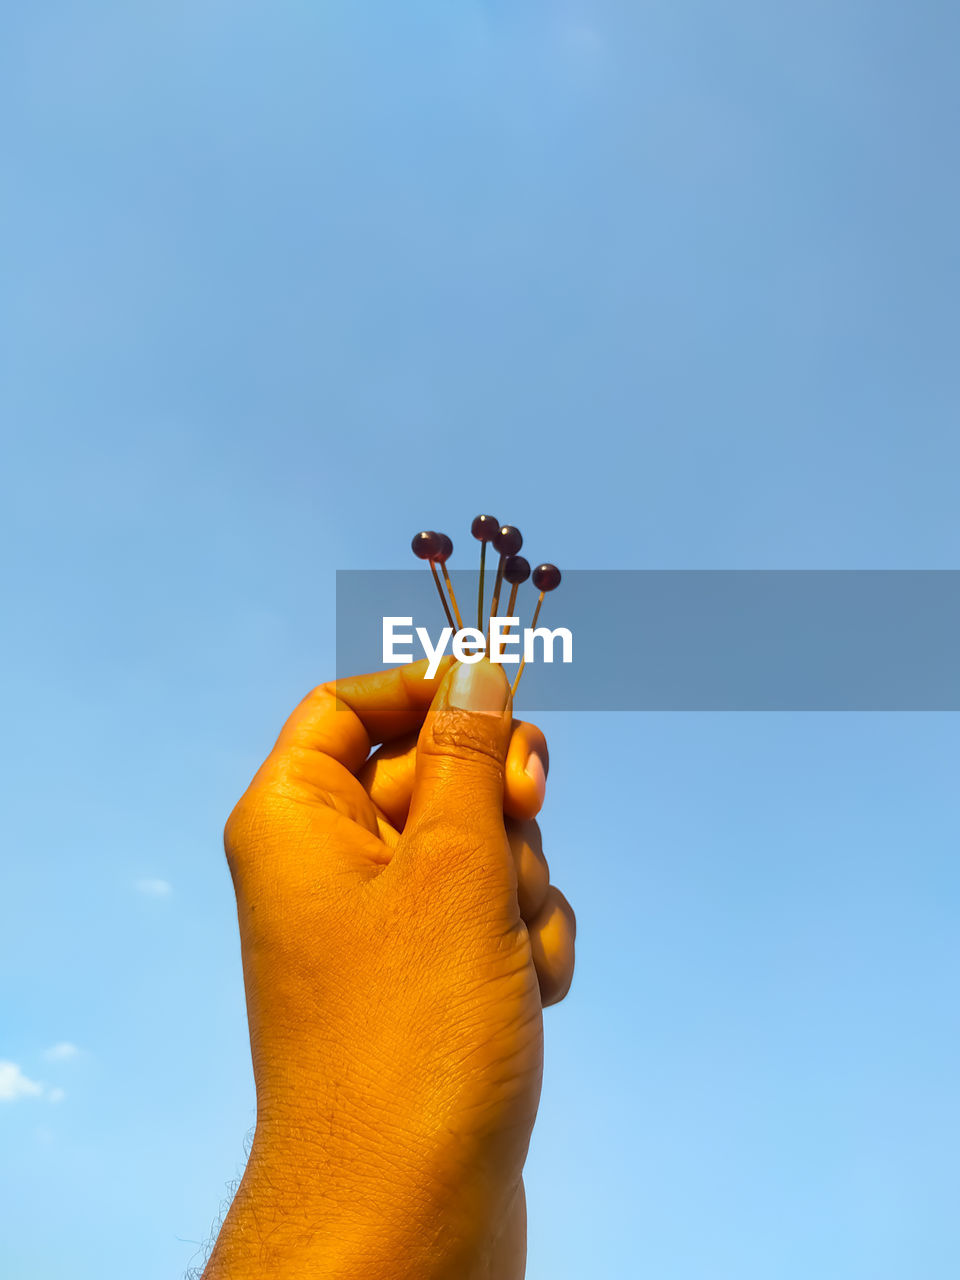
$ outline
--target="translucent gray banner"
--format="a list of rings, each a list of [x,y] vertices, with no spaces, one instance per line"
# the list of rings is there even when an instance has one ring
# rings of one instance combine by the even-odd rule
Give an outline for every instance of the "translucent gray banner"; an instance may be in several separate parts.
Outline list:
[[[516,702],[523,710],[906,711],[960,710],[960,571],[576,571],[565,572],[560,589],[546,596],[538,626],[569,629],[573,639],[572,663],[561,664],[559,644],[552,664],[537,659],[526,665]],[[428,631],[433,646],[447,623],[428,567],[406,571],[338,571],[337,576],[337,676],[346,676],[397,664],[383,662],[383,617],[405,617]],[[451,573],[465,627],[477,624],[478,573]],[[538,595],[529,582],[521,587],[516,612],[528,628]],[[397,647],[417,660],[425,654],[414,634],[413,642]],[[497,612],[506,614],[507,591]],[[485,608],[491,603],[489,575]],[[512,680],[517,667],[504,667]]]

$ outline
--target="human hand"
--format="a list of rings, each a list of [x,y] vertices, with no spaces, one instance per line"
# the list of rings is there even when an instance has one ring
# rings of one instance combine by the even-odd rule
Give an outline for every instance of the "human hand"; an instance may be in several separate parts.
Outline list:
[[[369,1280],[514,1279],[524,1275],[525,1225],[521,1174],[539,1099],[542,1064],[542,1006],[564,998],[572,977],[575,919],[565,897],[550,884],[537,824],[548,764],[545,739],[536,727],[515,721],[503,668],[486,662],[452,667],[447,659],[434,681],[423,680],[423,663],[319,687],[300,704],[226,825],[225,842],[236,891],[258,1108],[256,1135],[245,1175],[207,1268],[206,1277],[322,1275]]]

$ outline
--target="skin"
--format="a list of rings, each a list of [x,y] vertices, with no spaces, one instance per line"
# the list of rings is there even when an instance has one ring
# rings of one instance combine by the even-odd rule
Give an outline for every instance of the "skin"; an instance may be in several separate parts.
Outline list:
[[[540,1096],[543,1047],[542,1008],[564,998],[573,976],[575,917],[564,896],[551,885],[536,818],[542,804],[549,756],[540,730],[515,720],[503,668],[484,662],[461,668],[447,659],[433,681],[424,680],[424,662],[319,687],[302,701],[226,824],[225,845],[236,893],[258,1111],[256,1133],[247,1168],[203,1278],[312,1277],[351,1280],[520,1280],[525,1270],[526,1232],[522,1171]]]

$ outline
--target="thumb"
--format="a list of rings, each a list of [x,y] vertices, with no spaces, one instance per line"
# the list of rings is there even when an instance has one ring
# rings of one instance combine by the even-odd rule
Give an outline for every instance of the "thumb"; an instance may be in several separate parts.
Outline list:
[[[425,719],[417,744],[415,777],[409,814],[395,855],[398,861],[413,859],[425,870],[432,864],[444,869],[469,863],[474,867],[500,868],[511,860],[503,820],[504,769],[512,728],[512,696],[503,667],[484,658],[474,664],[455,664],[439,689]]]

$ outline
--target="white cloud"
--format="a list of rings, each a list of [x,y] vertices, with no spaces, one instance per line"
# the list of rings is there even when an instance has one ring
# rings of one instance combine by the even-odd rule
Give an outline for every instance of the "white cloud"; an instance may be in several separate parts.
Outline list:
[[[59,1087],[49,1087],[45,1084],[31,1079],[25,1075],[18,1064],[4,1060],[0,1062],[0,1102],[10,1102],[29,1097],[42,1097],[54,1104],[62,1102],[66,1096],[65,1091]],[[75,1046],[67,1046],[76,1053]],[[63,1046],[54,1046],[57,1050]]]
[[[43,1096],[45,1086],[26,1077],[18,1065],[9,1061],[0,1061],[0,1101],[13,1101],[25,1097]]]
[[[167,880],[152,878],[147,878],[136,881],[135,887],[141,893],[147,896],[158,897],[168,897],[172,892],[172,886]]]
[[[76,1057],[79,1053],[77,1046],[70,1042],[59,1042],[43,1052],[44,1058],[49,1061],[60,1061],[70,1059]]]

